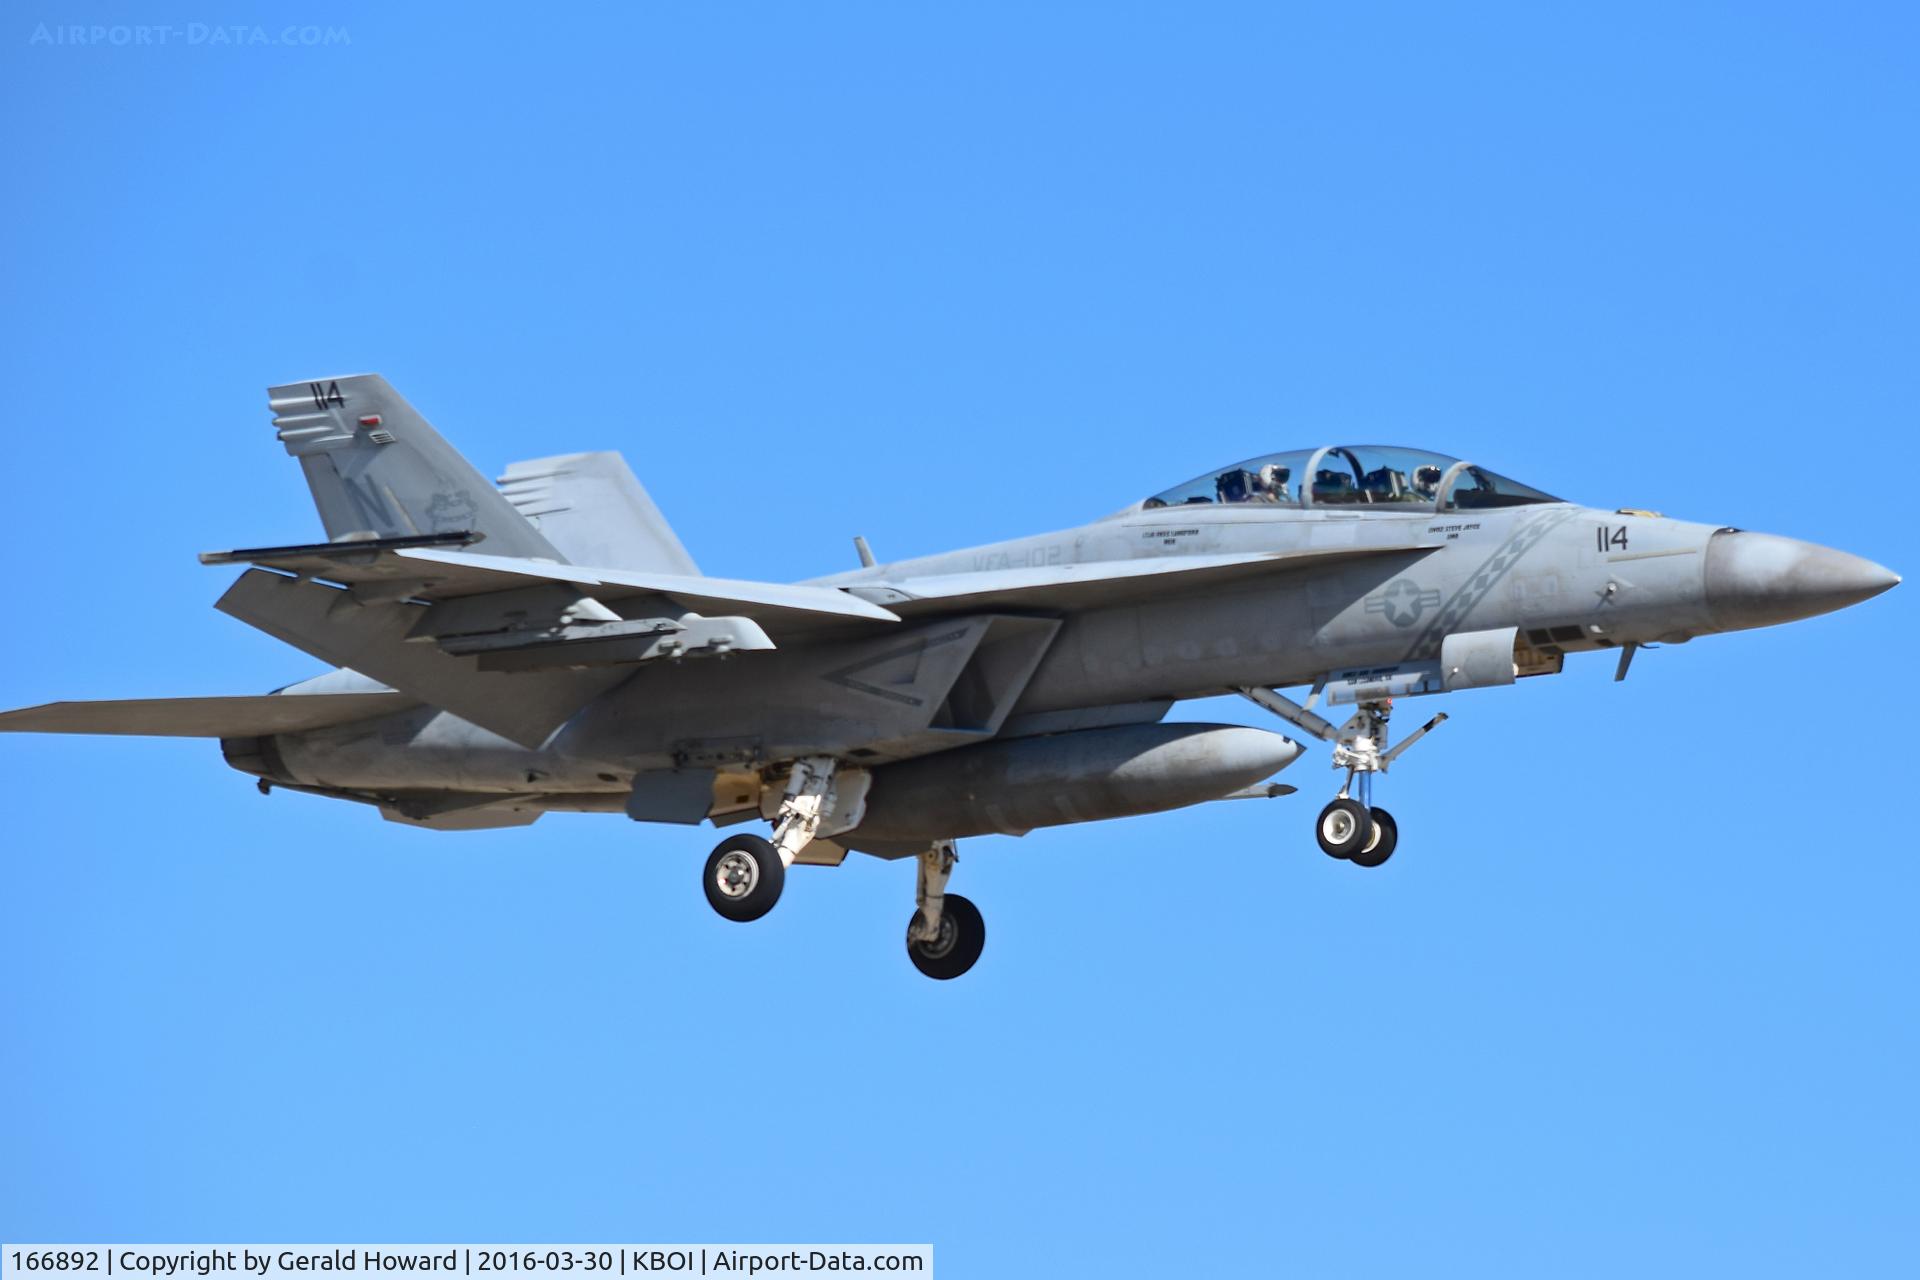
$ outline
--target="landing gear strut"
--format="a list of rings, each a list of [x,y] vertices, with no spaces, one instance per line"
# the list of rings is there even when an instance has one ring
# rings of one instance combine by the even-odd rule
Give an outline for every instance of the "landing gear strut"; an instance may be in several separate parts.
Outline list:
[[[721,842],[707,859],[702,882],[709,902],[722,917],[741,922],[762,918],[780,900],[786,871],[798,855],[821,831],[823,820],[836,804],[837,762],[830,757],[805,757],[795,762],[776,817],[772,840],[749,834],[737,835]]]
[[[765,916],[780,899],[787,870],[813,840],[856,828],[863,815],[870,774],[858,768],[841,769],[833,758],[815,755],[794,762],[782,800],[772,816],[774,827],[771,839],[751,834],[735,835],[721,842],[707,859],[702,884],[710,905],[724,918],[745,922]],[[924,975],[941,980],[956,978],[973,968],[984,948],[985,928],[981,914],[968,898],[944,891],[958,857],[953,840],[942,840],[918,854],[914,913],[905,935],[909,959]]]
[[[957,855],[953,841],[941,841],[919,855],[916,885],[917,909],[909,924],[906,939],[910,960],[924,975],[941,980],[953,979],[968,971],[978,959],[984,947],[985,929],[982,915],[968,898],[944,891]]]
[[[1316,823],[1316,839],[1327,855],[1369,868],[1384,864],[1397,847],[1397,824],[1390,813],[1371,804],[1372,776],[1385,772],[1402,753],[1449,717],[1443,711],[1389,750],[1386,746],[1392,700],[1362,701],[1339,729],[1310,709],[1319,689],[1304,707],[1267,688],[1241,688],[1241,695],[1316,737],[1333,744],[1332,766],[1346,771],[1346,780],[1335,798],[1321,812]]]

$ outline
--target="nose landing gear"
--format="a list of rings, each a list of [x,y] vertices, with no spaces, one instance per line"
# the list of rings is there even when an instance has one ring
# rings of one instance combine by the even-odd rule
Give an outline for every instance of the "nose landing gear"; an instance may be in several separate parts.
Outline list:
[[[1368,807],[1342,794],[1322,809],[1316,828],[1318,843],[1324,852],[1337,859],[1349,859],[1376,840],[1375,824]]]
[[[1316,825],[1316,837],[1322,850],[1334,859],[1347,860],[1366,868],[1378,867],[1389,859],[1397,846],[1397,825],[1391,813],[1350,797],[1343,793],[1322,810]],[[1370,791],[1363,781],[1361,791]]]
[[[1347,721],[1337,729],[1307,706],[1302,706],[1269,689],[1253,687],[1237,690],[1246,698],[1310,734],[1333,744],[1332,767],[1347,770],[1347,779],[1334,800],[1321,811],[1316,823],[1316,841],[1329,856],[1372,869],[1386,863],[1397,846],[1397,824],[1390,813],[1371,804],[1372,776],[1384,772],[1406,750],[1449,717],[1442,711],[1391,749],[1386,749],[1391,700],[1361,701]]]
[[[1397,826],[1391,814],[1383,808],[1374,807],[1370,810],[1374,831],[1364,848],[1350,855],[1350,860],[1356,865],[1369,868],[1380,866],[1389,859],[1397,846]]]

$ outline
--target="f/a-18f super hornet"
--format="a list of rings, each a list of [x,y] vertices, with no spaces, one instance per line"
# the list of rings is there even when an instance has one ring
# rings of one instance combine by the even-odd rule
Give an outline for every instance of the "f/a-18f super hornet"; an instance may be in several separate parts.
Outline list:
[[[490,485],[378,375],[278,385],[269,392],[275,427],[312,489],[327,541],[203,554],[204,563],[249,565],[216,606],[336,669],[265,696],[50,704],[0,715],[0,730],[217,737],[227,762],[274,788],[363,802],[395,821],[446,831],[524,825],[553,810],[619,813],[646,823],[771,824],[770,834],[733,833],[712,850],[701,877],[710,905],[729,920],[755,920],[776,904],[791,864],[838,865],[849,851],[917,860],[916,908],[906,935],[912,963],[936,979],[966,972],[985,942],[980,912],[946,887],[959,838],[1161,811],[1217,799],[1290,794],[1268,778],[1302,753],[1295,740],[1260,728],[1161,721],[1176,701],[1234,692],[1330,747],[1344,782],[1313,825],[1321,849],[1364,868],[1382,865],[1397,847],[1397,822],[1371,799],[1371,783],[1446,715],[1392,742],[1393,701],[1559,673],[1568,654],[1613,650],[1623,678],[1638,647],[1805,618],[1874,597],[1900,579],[1866,559],[1787,538],[1567,502],[1467,461],[1403,447],[1333,445],[1274,454],[1215,470],[1078,528],[883,565],[857,540],[863,568],[796,585],[704,577],[618,454],[589,452],[512,464]]]

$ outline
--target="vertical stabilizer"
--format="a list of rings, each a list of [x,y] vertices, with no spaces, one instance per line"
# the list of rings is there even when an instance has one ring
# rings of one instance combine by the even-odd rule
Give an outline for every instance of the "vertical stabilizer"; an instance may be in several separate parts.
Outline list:
[[[278,433],[290,454],[299,459],[329,539],[370,536],[388,538],[471,531],[483,534],[486,554],[559,560],[557,550],[379,375],[356,375],[272,387],[269,393]]]
[[[661,572],[691,576],[700,573],[689,554],[619,452],[589,452],[511,463],[499,480],[502,494],[571,562],[577,565]]]

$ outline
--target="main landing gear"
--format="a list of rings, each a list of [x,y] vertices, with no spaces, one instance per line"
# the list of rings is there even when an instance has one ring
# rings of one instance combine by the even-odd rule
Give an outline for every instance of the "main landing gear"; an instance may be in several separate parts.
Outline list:
[[[981,913],[967,897],[945,894],[946,884],[957,857],[953,841],[942,841],[919,855],[916,888],[917,909],[909,924],[906,937],[909,959],[924,974],[934,979],[949,980],[967,972],[982,954],[986,931]]]
[[[1386,749],[1391,700],[1360,702],[1351,717],[1338,729],[1311,710],[1312,700],[1304,707],[1269,689],[1241,688],[1243,696],[1316,737],[1334,744],[1332,767],[1346,770],[1346,780],[1337,795],[1317,816],[1315,834],[1320,848],[1329,856],[1371,869],[1385,863],[1397,848],[1397,824],[1390,812],[1372,805],[1372,776],[1385,771],[1403,752],[1448,718],[1441,712],[1391,749]]]
[[[746,833],[723,840],[708,857],[703,874],[703,889],[714,910],[727,919],[744,922],[761,918],[777,904],[784,886],[785,873],[803,848],[822,832],[822,823],[839,798],[836,784],[837,762],[829,757],[806,757],[796,762],[776,817],[772,840]],[[839,827],[844,830],[858,822],[858,814]]]
[[[781,897],[787,869],[813,839],[855,827],[863,810],[866,775],[857,769],[841,774],[831,757],[809,757],[796,762],[776,816],[772,839],[744,833],[724,839],[707,858],[702,883],[708,902],[721,917],[742,922],[759,919],[771,910]],[[954,841],[940,841],[917,856],[916,909],[906,931],[908,958],[924,975],[941,980],[956,978],[971,969],[982,953],[986,934],[983,918],[970,899],[944,891],[957,857]]]

